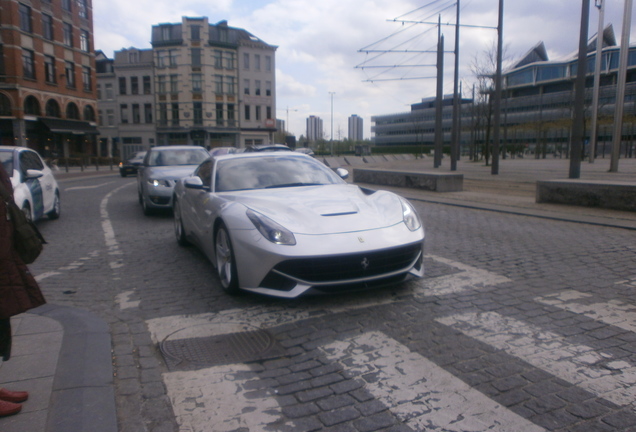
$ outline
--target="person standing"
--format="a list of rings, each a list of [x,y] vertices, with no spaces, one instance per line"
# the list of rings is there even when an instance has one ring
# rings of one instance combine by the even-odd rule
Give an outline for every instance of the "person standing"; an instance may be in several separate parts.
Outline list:
[[[11,342],[12,338],[10,318],[31,309],[46,303],[46,302],[35,279],[17,253],[14,244],[12,223],[9,217],[5,200],[0,197],[0,358],[4,361],[8,361],[11,354]],[[20,404],[28,399],[28,392],[18,391],[11,391],[0,387],[0,417],[16,414],[21,411],[22,406]],[[0,186],[9,192],[13,200],[13,188],[9,177],[2,163],[0,163]]]

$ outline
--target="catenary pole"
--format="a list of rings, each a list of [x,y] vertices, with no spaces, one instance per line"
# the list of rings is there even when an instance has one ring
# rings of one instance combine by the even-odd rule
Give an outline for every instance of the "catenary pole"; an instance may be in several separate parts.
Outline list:
[[[438,32],[437,74],[436,105],[435,135],[434,154],[434,168],[438,168],[441,166],[443,147],[443,134],[442,123],[443,107],[442,103],[443,95],[443,61],[444,37],[441,33],[441,25]]]
[[[460,102],[458,89],[459,77],[459,42],[460,20],[460,0],[457,0],[456,7],[455,45],[454,70],[453,111],[451,137],[451,171],[457,171],[457,162],[459,158],[461,137],[460,130],[460,109],[459,111]]]
[[[622,138],[622,131],[625,93],[626,73],[628,61],[631,20],[632,6],[632,0],[625,0],[624,7],[623,24],[621,40],[619,66],[615,106],[614,127],[613,139],[609,172],[618,172],[618,163],[620,155],[620,149]]]
[[[590,0],[582,0],[581,24],[579,42],[579,46],[577,68],[577,74],[575,82],[574,109],[574,113],[572,129],[572,140],[570,152],[570,161],[569,178],[575,179],[580,178],[581,158],[584,135],[584,114],[585,84],[587,68],[587,39],[589,23],[589,12]]]
[[[499,0],[499,11],[497,31],[498,36],[497,43],[497,61],[495,79],[495,95],[493,107],[494,113],[493,147],[491,171],[492,175],[499,175],[499,159],[501,111],[502,75],[502,61],[503,39],[503,0]]]
[[[603,33],[604,19],[604,0],[596,0],[596,6],[599,10],[598,27],[597,35],[594,77],[593,96],[591,119],[591,126],[589,150],[589,162],[593,163],[595,159],[598,133],[598,110],[600,86],[600,75],[602,60],[602,51],[604,35]]]

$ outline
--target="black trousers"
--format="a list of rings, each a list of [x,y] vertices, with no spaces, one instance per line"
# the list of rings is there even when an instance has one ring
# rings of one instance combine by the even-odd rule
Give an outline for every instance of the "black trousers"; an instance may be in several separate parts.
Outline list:
[[[0,357],[4,361],[8,361],[10,357],[11,351],[11,347],[12,339],[11,330],[10,319],[0,319]]]

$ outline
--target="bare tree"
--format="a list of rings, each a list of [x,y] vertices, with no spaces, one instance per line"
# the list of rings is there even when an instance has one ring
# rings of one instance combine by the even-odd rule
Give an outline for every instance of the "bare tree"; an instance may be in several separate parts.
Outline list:
[[[473,127],[479,132],[483,128],[482,148],[481,153],[485,160],[487,166],[489,163],[490,154],[492,142],[490,142],[493,110],[492,98],[494,97],[494,81],[497,62],[497,47],[494,40],[490,47],[479,53],[474,56],[471,62],[471,71],[475,80],[474,84],[476,88],[474,105],[475,107],[475,118]],[[504,64],[508,64],[512,61],[507,57],[507,47],[504,47],[503,54]],[[475,158],[477,158],[477,152],[475,152]],[[504,146],[504,155],[505,153],[505,144]]]

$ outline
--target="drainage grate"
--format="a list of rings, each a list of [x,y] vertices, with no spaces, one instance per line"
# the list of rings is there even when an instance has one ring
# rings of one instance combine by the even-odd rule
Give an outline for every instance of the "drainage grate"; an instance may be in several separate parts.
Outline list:
[[[285,349],[267,332],[263,330],[252,331],[228,334],[208,337],[167,340],[161,343],[160,347],[169,368],[182,370],[197,369],[202,367],[249,362],[281,357],[285,355]]]

